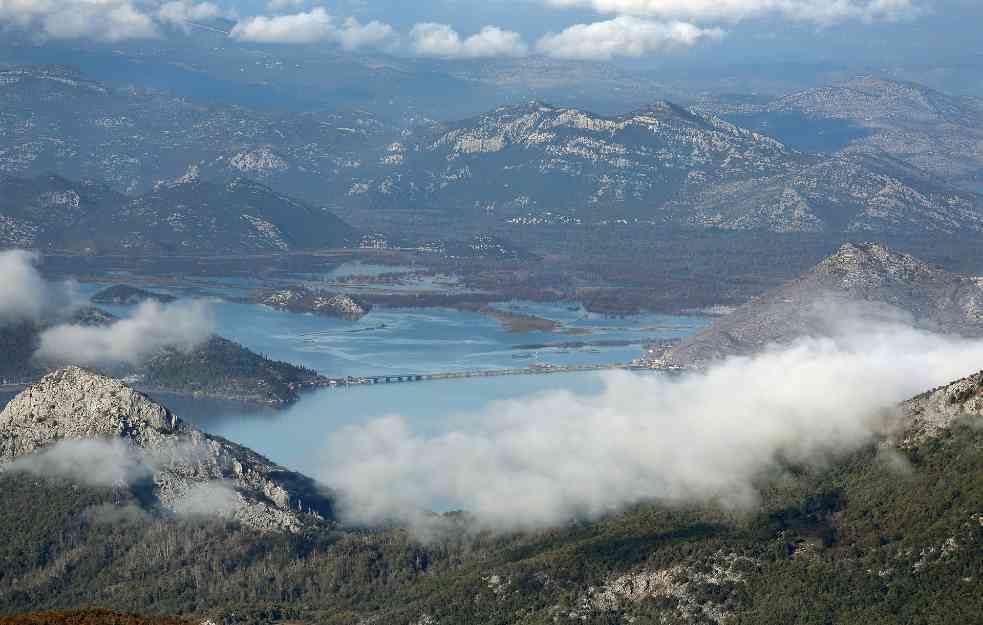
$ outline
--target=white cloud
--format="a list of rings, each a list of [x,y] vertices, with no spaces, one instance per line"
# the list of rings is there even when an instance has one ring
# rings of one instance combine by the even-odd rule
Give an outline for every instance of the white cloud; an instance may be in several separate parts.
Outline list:
[[[20,250],[0,252],[0,325],[25,321],[37,322],[41,319],[45,306],[45,293],[48,287],[35,266],[40,259],[37,254]]]
[[[313,43],[329,39],[333,33],[332,18],[323,8],[318,7],[308,12],[274,16],[257,16],[238,23],[231,32],[232,37],[240,40],[263,43]]]
[[[214,325],[210,308],[203,302],[180,302],[164,305],[149,300],[140,305],[132,316],[105,326],[89,326],[65,324],[52,327],[41,334],[39,348],[35,356],[40,362],[53,365],[103,366],[121,364],[138,365],[164,348],[174,348],[187,352],[211,337]]]
[[[335,37],[344,50],[354,50],[364,48],[373,48],[384,49],[393,45],[398,38],[394,30],[390,25],[377,21],[373,21],[363,24],[356,19],[350,17],[345,20],[342,27],[337,30]]]
[[[692,46],[701,41],[719,39],[725,34],[719,28],[701,28],[690,23],[680,22],[663,23],[627,16],[621,16],[610,20],[588,24],[580,24],[572,26],[559,33],[548,33],[537,42],[537,51],[555,58],[587,60],[609,60],[615,57],[639,57],[649,53]]]
[[[69,282],[50,284],[42,277],[37,267],[40,260],[39,254],[22,250],[9,250],[0,252],[0,327],[9,323],[29,322],[35,323],[69,314],[78,304],[77,284]]]
[[[364,24],[353,18],[348,18],[338,26],[333,18],[323,7],[317,7],[305,12],[283,15],[251,17],[238,23],[230,34],[235,39],[257,43],[308,44],[329,41],[335,42],[349,50],[365,47],[384,47],[391,43],[396,37],[395,31],[390,25],[375,21]]]
[[[477,33],[463,39],[450,25],[434,23],[423,23],[415,25],[410,33],[412,51],[419,56],[446,58],[472,58],[517,57],[526,55],[529,49],[518,33],[493,26],[486,26]]]
[[[190,0],[174,0],[163,3],[157,11],[158,19],[162,22],[180,26],[193,22],[209,20],[223,15],[222,10],[216,5],[210,2],[196,3]]]
[[[5,466],[0,466],[0,471],[19,472],[50,478],[63,479],[94,487],[115,487],[130,486],[146,480],[151,480],[158,471],[171,469],[196,462],[207,453],[199,444],[168,441],[160,449],[150,450],[139,447],[124,439],[115,438],[109,439],[89,438],[85,439],[59,441],[32,454],[21,456]],[[195,518],[214,517],[231,517],[244,506],[243,498],[229,481],[218,480],[185,484],[178,483],[176,490],[171,492],[168,507],[178,516]],[[103,522],[125,518],[131,520],[144,520],[147,513],[139,508],[110,506],[88,511]]]
[[[58,39],[70,39],[89,38],[112,42],[124,40],[156,37],[158,33],[155,21],[144,9],[144,5],[130,0],[0,0],[0,24],[11,24],[15,26],[36,31],[45,36]]]
[[[170,507],[175,514],[186,517],[197,518],[218,517],[223,518],[232,517],[236,512],[244,507],[243,497],[235,490],[233,485],[227,482],[219,481],[204,482],[192,485],[171,503]]]
[[[435,506],[460,507],[472,513],[481,526],[506,530],[552,526],[577,518],[594,518],[642,501],[676,504],[717,504],[737,508],[755,505],[760,480],[789,466],[821,466],[864,445],[897,424],[896,402],[975,371],[983,359],[983,342],[935,335],[892,322],[867,321],[853,323],[836,338],[806,339],[756,357],[731,359],[704,372],[675,377],[610,374],[602,395],[586,396],[556,392],[529,399],[499,403],[483,414],[455,418],[456,430],[431,437],[413,431],[406,420],[396,415],[339,431],[330,441],[321,480],[339,491],[342,512],[349,521],[368,523],[401,522],[427,524],[427,510]]]
[[[548,5],[564,8],[590,8],[600,13],[608,14],[641,16],[668,19],[707,21],[721,20],[734,21],[771,14],[781,15],[790,20],[815,22],[824,24],[849,19],[882,19],[891,20],[908,18],[917,15],[920,10],[917,0],[545,0]]]
[[[106,487],[128,485],[150,477],[154,471],[145,459],[143,453],[122,440],[83,439],[61,441],[36,453],[19,458],[10,464],[5,470],[20,471],[42,476],[78,480],[87,485]]]

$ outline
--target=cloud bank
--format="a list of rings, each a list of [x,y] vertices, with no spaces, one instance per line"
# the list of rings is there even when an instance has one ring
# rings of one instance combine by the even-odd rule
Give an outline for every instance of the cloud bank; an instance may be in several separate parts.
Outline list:
[[[553,58],[585,60],[609,60],[616,57],[639,57],[651,53],[692,46],[702,41],[722,39],[724,32],[718,28],[701,28],[686,22],[677,22],[664,23],[627,16],[621,16],[607,21],[574,25],[557,34],[548,34],[539,40],[536,47],[542,53]]]
[[[141,304],[132,316],[105,326],[93,326],[65,324],[52,327],[41,334],[40,346],[34,358],[48,365],[108,366],[118,364],[138,365],[165,348],[174,348],[185,352],[190,351],[208,339],[213,334],[214,324],[210,307],[202,301],[180,302],[163,305],[152,300]]]
[[[920,4],[915,0],[545,0],[548,5],[560,8],[588,8],[603,14],[627,15],[668,19],[693,20],[702,22],[717,21],[728,21],[732,22],[771,15],[776,15],[790,20],[826,24],[852,19],[869,20],[897,20],[911,18],[921,12]]]
[[[222,16],[223,12],[218,6],[210,2],[204,2],[197,4],[189,0],[172,0],[161,5],[157,12],[158,18],[163,22],[179,26],[184,26],[192,22],[209,20]]]
[[[39,254],[22,250],[0,251],[0,326],[23,323],[48,326],[40,334],[40,344],[34,359],[48,365],[111,366],[121,364],[137,365],[166,347],[188,352],[208,339],[213,333],[214,323],[210,306],[204,301],[180,302],[165,305],[152,301],[145,302],[137,308],[132,316],[103,326],[62,323],[84,305],[73,282],[49,283],[38,271]]]
[[[356,19],[350,17],[339,23],[323,7],[315,7],[309,11],[290,14],[269,16],[257,16],[238,22],[229,35],[236,40],[258,43],[285,44],[310,44],[322,42],[335,42],[348,51],[366,47],[382,48],[392,44],[397,38],[395,31],[390,25],[375,21],[363,24]]]
[[[161,36],[161,25],[184,26],[191,22],[210,19],[223,15],[223,11],[215,4],[207,1],[199,3],[187,0],[0,0],[0,25],[14,26],[50,39],[90,39],[108,42],[118,42],[127,40],[157,38]]]
[[[862,445],[888,430],[896,418],[893,407],[906,398],[979,369],[983,360],[983,342],[936,336],[901,324],[857,322],[834,338],[812,338],[750,358],[733,358],[705,372],[676,377],[612,374],[605,376],[606,390],[596,397],[556,392],[525,400],[504,402],[464,421],[456,430],[437,436],[420,436],[401,416],[390,416],[340,431],[331,439],[321,480],[338,490],[346,520],[357,523],[425,523],[431,507],[464,508],[484,527],[508,530],[555,526],[576,518],[594,518],[642,501],[676,504],[716,504],[737,508],[754,505],[759,481],[788,465],[821,465]]]
[[[518,33],[493,26],[485,26],[476,34],[463,38],[450,25],[435,23],[423,23],[415,25],[410,33],[412,51],[419,56],[457,59],[464,58],[520,57],[528,53],[528,47]]]
[[[40,258],[37,254],[20,250],[0,252],[0,326],[10,323],[25,321],[39,322],[45,309],[47,284],[35,267]]]
[[[58,39],[69,39],[88,38],[112,42],[133,39],[155,37],[159,35],[154,19],[132,0],[0,0],[0,22],[31,30],[48,37]]]
[[[151,477],[154,469],[143,454],[122,440],[83,439],[62,441],[39,452],[19,458],[7,466],[4,470],[25,472],[41,476],[80,480],[83,484],[100,487],[126,486]]]
[[[41,258],[38,253],[21,250],[0,251],[0,326],[24,322],[36,323],[70,313],[78,304],[78,297],[75,284],[70,282],[53,284],[46,281],[37,269]]]
[[[35,453],[18,458],[5,466],[0,465],[0,471],[21,472],[43,477],[69,480],[76,483],[99,488],[112,487],[129,487],[154,478],[155,473],[183,463],[193,463],[206,452],[192,443],[178,443],[153,452],[137,447],[121,439],[82,439],[60,441]],[[242,498],[231,483],[222,479],[191,484],[168,500],[167,507],[176,515],[190,518],[229,517],[242,507]],[[106,519],[123,514],[139,521],[147,517],[141,509],[129,507],[124,508],[108,507],[93,512]]]

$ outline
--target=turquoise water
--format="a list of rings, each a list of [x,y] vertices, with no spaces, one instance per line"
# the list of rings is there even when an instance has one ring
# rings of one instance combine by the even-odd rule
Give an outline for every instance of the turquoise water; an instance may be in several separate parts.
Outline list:
[[[642,355],[642,342],[689,335],[709,323],[703,318],[648,314],[613,320],[588,313],[576,304],[503,303],[498,306],[517,313],[538,315],[562,322],[564,329],[590,333],[581,335],[542,332],[510,333],[497,320],[481,314],[445,309],[377,309],[355,322],[304,314],[287,313],[252,304],[218,301],[214,305],[217,332],[271,358],[305,365],[331,377],[429,373],[525,367],[533,363],[570,364],[627,362]],[[460,415],[485,411],[493,402],[558,390],[589,394],[599,392],[603,385],[601,375],[592,373],[555,374],[424,382],[321,390],[309,394],[289,409],[279,412],[246,410],[234,405],[171,398],[176,411],[205,429],[248,446],[293,469],[316,475],[327,439],[337,428],[392,414],[405,416],[417,432],[436,433],[450,427]],[[534,344],[580,342],[596,344],[605,341],[631,341],[632,345],[530,348]],[[133,308],[106,306],[114,315],[127,316]],[[99,286],[83,285],[84,295],[97,291]]]
[[[227,414],[219,418],[195,420],[203,429],[243,444],[292,469],[316,477],[322,475],[322,463],[329,436],[344,426],[362,424],[381,417],[396,415],[404,417],[414,432],[425,435],[432,435],[453,429],[457,420],[467,422],[467,415],[486,412],[494,401],[513,399],[560,390],[581,394],[597,394],[604,388],[600,373],[558,373],[538,376],[516,376],[384,385],[343,389],[327,389],[309,394],[285,411],[241,415]]]
[[[576,335],[545,332],[510,333],[497,320],[482,314],[446,309],[377,309],[355,322],[312,315],[284,312],[252,304],[218,301],[214,305],[217,332],[271,358],[302,364],[331,377],[429,373],[524,367],[537,362],[557,365],[625,363],[641,355],[643,342],[688,335],[707,325],[705,318],[648,314],[621,319],[610,319],[588,314],[576,305],[517,303],[500,305],[520,313],[538,315],[563,322],[565,330],[577,331]],[[108,306],[102,307],[119,316],[129,315],[133,308]],[[99,286],[82,285],[84,296],[99,290]],[[604,341],[631,341],[631,345],[602,345]],[[557,344],[574,342],[588,344],[580,347]],[[530,348],[544,343],[557,347]]]

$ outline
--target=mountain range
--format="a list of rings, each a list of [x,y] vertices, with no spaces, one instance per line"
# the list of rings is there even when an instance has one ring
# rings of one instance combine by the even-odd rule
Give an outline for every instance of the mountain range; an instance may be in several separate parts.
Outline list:
[[[838,84],[801,91],[760,103],[716,103],[702,106],[734,121],[780,137],[787,134],[792,141],[802,137],[802,129],[832,121],[848,124],[854,132],[844,132],[844,126],[830,128],[832,134],[844,140],[842,147],[861,152],[883,152],[940,178],[969,183],[979,187],[983,172],[983,99],[974,97],[954,97],[914,83],[889,80],[873,76],[862,76]]]
[[[604,223],[619,220],[736,230],[759,230],[779,232],[864,232],[889,233],[980,231],[983,227],[983,196],[951,189],[942,180],[884,154],[810,155],[793,150],[769,136],[735,126],[710,115],[699,115],[664,101],[627,116],[608,117],[536,103],[505,108],[463,122],[424,129],[391,146],[386,162],[392,172],[353,187],[350,195],[360,196],[367,207],[431,208],[467,214],[543,222]]]
[[[605,115],[533,101],[454,122],[387,122],[365,112],[277,114],[229,106],[197,104],[157,92],[113,89],[65,68],[33,66],[0,71],[0,171],[10,176],[40,176],[52,186],[33,195],[34,214],[60,206],[60,220],[78,219],[57,202],[77,203],[47,173],[99,183],[78,183],[79,203],[87,194],[116,204],[125,245],[144,248],[152,244],[136,235],[148,228],[165,252],[192,251],[205,245],[187,233],[204,229],[203,240],[212,241],[211,225],[220,219],[236,241],[218,241],[220,249],[278,250],[340,243],[352,235],[317,208],[300,209],[288,196],[357,217],[357,223],[376,225],[381,214],[397,222],[426,211],[502,224],[545,223],[585,224],[634,223],[716,229],[890,235],[977,233],[983,229],[983,196],[956,186],[979,170],[974,124],[979,120],[980,103],[886,81],[869,81],[805,94],[764,105],[709,103],[690,110],[663,100],[624,115]],[[832,116],[855,125],[864,116],[864,139],[832,154],[797,150],[768,134],[736,125],[711,112],[716,107],[722,116],[770,129],[750,116],[798,113],[805,132]],[[28,208],[0,207],[0,233],[8,240],[28,240],[44,227],[23,214]],[[936,142],[917,153],[891,146],[924,144],[908,135],[919,131]],[[292,214],[293,230],[271,218],[280,213]],[[243,203],[245,210],[223,209],[229,203]],[[327,233],[313,241],[304,232]],[[86,224],[98,233],[103,224]]]

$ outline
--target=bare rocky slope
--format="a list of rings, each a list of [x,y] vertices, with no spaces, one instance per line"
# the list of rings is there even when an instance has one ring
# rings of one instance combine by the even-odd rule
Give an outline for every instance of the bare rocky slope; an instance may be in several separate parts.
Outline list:
[[[375,179],[355,184],[349,193],[355,200],[362,196],[373,206],[405,204],[455,210],[514,213],[581,208],[586,216],[660,206],[686,189],[736,178],[758,177],[783,171],[789,159],[799,159],[781,144],[764,135],[748,131],[716,119],[698,116],[665,101],[627,115],[610,117],[534,101],[524,105],[501,108],[461,122],[426,126],[391,145]]]
[[[59,443],[95,439],[122,446],[126,466],[116,477],[122,486],[142,490],[147,505],[180,514],[226,517],[258,530],[298,532],[330,520],[332,512],[331,502],[311,479],[287,470],[248,449],[190,427],[159,403],[117,381],[75,367],[54,371],[13,399],[0,414],[0,471],[33,466],[47,467],[43,462],[45,453],[57,456]],[[104,468],[106,450],[97,448],[85,453],[64,454],[51,464],[76,473],[84,483],[93,466]],[[22,460],[33,457],[37,462],[25,465]]]
[[[776,116],[797,114],[803,123],[819,120],[835,120],[847,122],[862,130],[850,143],[851,148],[888,153],[938,177],[960,180],[983,180],[983,101],[977,98],[951,96],[917,84],[870,76],[862,76],[842,83],[793,93],[762,104],[712,105],[703,108],[732,118],[739,123],[750,123],[755,120],[774,128]]]
[[[920,395],[902,404],[903,423],[905,427],[901,445],[909,448],[930,439],[939,437],[960,421],[983,417],[983,371]]]
[[[845,244],[838,251],[801,277],[763,295],[719,320],[706,330],[684,340],[666,354],[666,361],[685,366],[700,365],[726,356],[751,354],[773,343],[784,343],[801,336],[828,334],[852,315],[907,315],[918,327],[967,336],[983,335],[983,279],[951,273],[920,261],[912,256],[895,252],[879,244]]]
[[[734,230],[829,233],[862,232],[889,234],[983,232],[983,195],[953,189],[935,176],[877,149],[833,155],[811,155],[794,150],[767,135],[734,125],[710,114],[698,114],[664,101],[626,115],[608,116],[535,102],[523,106],[504,107],[462,122],[426,126],[393,143],[375,168],[359,172],[347,194],[349,203],[377,209],[434,209],[477,218],[492,216],[514,223],[640,223]]]

